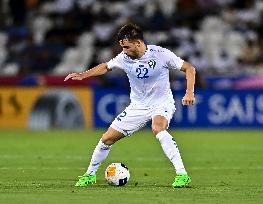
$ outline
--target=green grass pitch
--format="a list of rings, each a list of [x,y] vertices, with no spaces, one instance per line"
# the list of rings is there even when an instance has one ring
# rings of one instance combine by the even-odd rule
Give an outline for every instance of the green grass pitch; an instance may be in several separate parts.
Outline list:
[[[113,147],[108,157],[97,173],[97,184],[89,187],[74,187],[78,176],[84,174],[94,148],[103,132],[90,130],[84,131],[38,131],[0,130],[0,203],[23,203],[27,204],[48,203],[97,203],[159,203],[200,203],[204,204],[225,203],[263,203],[263,131],[199,130],[189,131],[185,130],[171,131],[178,144],[186,167],[192,179],[191,188],[175,189],[171,187],[175,174],[172,166],[162,151],[158,141],[152,135],[150,130],[140,131],[131,137],[118,142]],[[131,175],[129,183],[122,187],[113,187],[108,185],[104,178],[104,171],[107,165],[112,162],[122,162],[129,167]]]

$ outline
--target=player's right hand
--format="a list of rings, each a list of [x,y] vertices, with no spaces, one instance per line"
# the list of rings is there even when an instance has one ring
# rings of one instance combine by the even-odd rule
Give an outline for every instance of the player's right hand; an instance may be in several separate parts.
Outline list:
[[[67,81],[68,79],[77,80],[83,80],[81,79],[85,78],[83,74],[84,73],[73,73],[69,74],[65,77],[64,81]]]

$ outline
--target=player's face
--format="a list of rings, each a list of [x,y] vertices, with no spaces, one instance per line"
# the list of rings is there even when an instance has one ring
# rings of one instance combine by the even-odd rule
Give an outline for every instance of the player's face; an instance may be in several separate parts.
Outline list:
[[[134,59],[139,58],[139,41],[130,41],[126,39],[122,40],[119,41],[121,47],[122,47],[124,54],[125,54],[131,58]]]

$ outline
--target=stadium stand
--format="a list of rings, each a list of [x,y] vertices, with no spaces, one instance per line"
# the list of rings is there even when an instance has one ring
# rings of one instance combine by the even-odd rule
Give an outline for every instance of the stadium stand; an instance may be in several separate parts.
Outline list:
[[[82,71],[101,62],[106,62],[120,51],[115,38],[116,31],[123,23],[131,21],[141,26],[145,31],[145,37],[149,44],[156,44],[170,48],[179,56],[189,61],[196,66],[200,79],[199,87],[206,87],[206,83],[202,83],[202,78],[225,77],[233,84],[236,80],[263,74],[263,57],[262,53],[263,47],[263,2],[259,0],[165,0],[74,0],[2,0],[0,4],[0,15],[1,19],[0,28],[0,84],[13,83],[17,84],[17,79],[21,78],[18,84],[35,84],[41,84],[43,80],[38,81],[39,77],[31,77],[41,75],[45,78],[64,77],[68,72]],[[119,84],[112,84],[112,79],[123,76],[123,72],[116,72],[102,78],[98,83],[90,82],[97,85],[114,86]],[[220,87],[234,87],[229,82]],[[171,79],[180,78],[177,72]],[[25,79],[35,79],[34,83],[30,81]],[[212,87],[216,87],[217,80]]]

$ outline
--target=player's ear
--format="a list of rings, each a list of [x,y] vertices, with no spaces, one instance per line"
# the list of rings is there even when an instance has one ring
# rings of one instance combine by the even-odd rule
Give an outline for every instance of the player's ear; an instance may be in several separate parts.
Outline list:
[[[140,40],[136,40],[135,43],[138,47],[141,47],[141,41]]]

